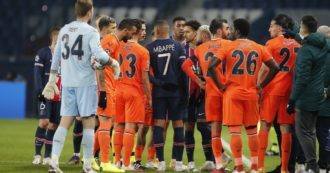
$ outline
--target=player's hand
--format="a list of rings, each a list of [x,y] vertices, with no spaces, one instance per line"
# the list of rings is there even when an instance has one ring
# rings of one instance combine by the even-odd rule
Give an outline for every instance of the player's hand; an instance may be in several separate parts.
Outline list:
[[[176,91],[178,87],[179,86],[175,83],[168,81],[170,82],[164,82],[163,86],[161,87],[164,88],[165,90],[172,91]]]
[[[204,80],[203,82],[202,80],[198,78],[198,79],[195,80],[195,81],[200,88],[205,90],[206,85],[205,87],[206,84]]]
[[[286,110],[288,114],[294,114],[295,112],[295,100],[293,100],[289,99],[289,102],[288,102]]]
[[[54,98],[55,94],[59,94],[59,90],[56,84],[57,78],[55,73],[50,73],[50,74],[48,82],[45,87],[42,93],[42,95],[46,98],[50,100]]]
[[[107,105],[107,101],[106,92],[104,91],[100,91],[99,95],[98,106],[104,110],[105,109]]]
[[[152,108],[152,99],[148,99],[147,108]]]
[[[38,92],[37,97],[40,102],[45,102],[46,100],[46,99],[42,94],[42,92]]]
[[[324,88],[324,98],[326,99],[330,98],[328,96],[328,88]]]
[[[114,71],[114,79],[117,80],[120,76],[120,66],[118,62],[114,59],[112,59],[111,67]]]
[[[91,59],[91,65],[94,70],[102,70],[106,67],[105,66],[101,64],[101,63],[97,61],[97,58],[93,56]]]

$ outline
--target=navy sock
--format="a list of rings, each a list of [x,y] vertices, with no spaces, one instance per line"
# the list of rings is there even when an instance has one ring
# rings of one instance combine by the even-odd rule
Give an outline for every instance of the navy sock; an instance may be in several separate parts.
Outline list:
[[[207,162],[208,161],[214,161],[213,152],[212,152],[211,135],[211,129],[209,125],[205,122],[197,122],[197,128],[200,132],[202,136],[202,143],[204,154]]]
[[[46,138],[44,144],[45,142],[45,153],[44,157],[47,158],[47,157],[51,157],[52,145],[54,135],[56,130],[50,129],[47,130]]]
[[[46,134],[46,128],[42,128],[38,126],[35,134],[35,155],[41,155],[41,150],[44,143],[45,138]]]
[[[189,162],[193,162],[194,160],[194,155],[195,143],[194,134],[194,130],[190,131],[185,131],[185,144],[186,150],[188,161]]]
[[[75,123],[73,131],[73,141],[74,149],[74,153],[80,153],[81,144],[83,135],[83,130],[82,121],[75,120]]]
[[[174,128],[174,143],[176,154],[176,161],[182,161],[184,146],[184,132],[183,127],[177,127],[179,128]]]
[[[172,159],[176,159],[176,148],[173,142],[172,149]]]
[[[154,126],[154,131],[153,136],[154,142],[154,146],[156,150],[156,154],[158,159],[160,160],[158,161],[164,161],[164,142],[163,133],[164,129],[162,127],[158,126]]]

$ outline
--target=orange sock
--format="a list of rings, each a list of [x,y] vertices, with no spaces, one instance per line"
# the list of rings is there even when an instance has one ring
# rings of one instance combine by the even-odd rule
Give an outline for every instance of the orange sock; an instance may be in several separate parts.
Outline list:
[[[134,129],[125,129],[124,135],[123,138],[123,146],[124,150],[123,159],[124,164],[127,168],[130,164],[130,158],[134,145],[134,141],[135,133],[136,133]]]
[[[111,139],[110,138],[110,131],[112,124],[113,123],[109,122],[100,121],[100,126],[98,132],[100,149],[101,157],[101,162],[106,163],[110,162],[109,161],[110,143]]]
[[[98,137],[98,132],[99,128],[95,133],[94,140],[94,144],[93,155],[95,155],[95,154],[100,148]]]
[[[232,153],[234,157],[235,162],[236,170],[240,172],[241,171],[243,171],[242,153],[242,146],[241,131],[242,127],[240,126],[229,126],[230,136],[230,146]]]
[[[148,154],[147,158],[148,162],[149,160],[153,160],[154,159],[156,154],[156,150],[154,146],[149,146],[148,149]]]
[[[221,132],[217,133],[212,132],[212,147],[213,153],[215,160],[216,164],[222,164],[222,149],[221,136],[220,138]]]
[[[135,148],[135,158],[137,161],[141,161],[142,160],[142,156],[144,148],[145,147],[141,145],[137,145]]]
[[[258,144],[259,142],[257,134],[257,127],[255,127],[251,129],[246,129],[246,131],[248,138],[248,143],[250,152],[251,162],[251,170],[257,170],[258,168]]]
[[[114,143],[115,160],[115,163],[120,162],[121,152],[123,143],[123,139],[124,129],[123,127],[117,127],[113,130],[115,130],[113,135],[114,137],[113,143]]]
[[[268,142],[268,134],[269,132],[265,130],[260,130],[259,133],[258,137],[259,139],[258,159],[258,168],[264,168],[264,164],[265,154],[267,148]]]
[[[281,167],[282,171],[284,171],[288,172],[288,164],[291,152],[292,138],[292,137],[291,133],[282,133],[282,140],[281,149],[282,153],[281,158],[282,156],[281,161],[282,165]]]

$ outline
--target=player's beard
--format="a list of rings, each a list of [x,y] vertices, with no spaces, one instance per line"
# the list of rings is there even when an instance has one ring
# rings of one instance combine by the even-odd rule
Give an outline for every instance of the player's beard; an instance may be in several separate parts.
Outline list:
[[[124,37],[123,37],[122,41],[126,43],[128,43],[126,42],[130,39],[126,36]]]
[[[203,42],[201,41],[197,41],[196,44],[198,46],[202,44]]]

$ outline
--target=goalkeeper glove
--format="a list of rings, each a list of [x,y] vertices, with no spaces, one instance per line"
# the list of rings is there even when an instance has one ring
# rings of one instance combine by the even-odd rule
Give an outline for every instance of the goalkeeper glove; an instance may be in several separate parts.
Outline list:
[[[50,73],[49,79],[48,82],[45,87],[42,93],[42,94],[45,98],[49,99],[49,100],[54,98],[55,94],[59,94],[59,90],[56,84],[57,78],[55,73]]]
[[[295,113],[295,100],[289,99],[289,102],[288,102],[286,110],[288,114],[292,114]]]
[[[99,95],[98,106],[104,110],[105,109],[107,105],[107,101],[106,92],[104,91],[100,91]]]

